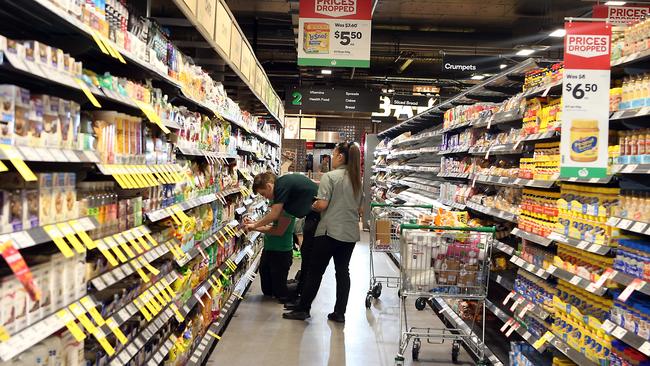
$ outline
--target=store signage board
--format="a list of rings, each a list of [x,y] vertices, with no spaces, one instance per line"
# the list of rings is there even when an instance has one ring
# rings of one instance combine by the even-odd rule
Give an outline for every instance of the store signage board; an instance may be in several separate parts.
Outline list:
[[[349,67],[370,68],[371,21],[372,0],[300,0],[298,46],[298,66]]]
[[[633,23],[646,18],[650,15],[650,6],[618,6],[596,5],[593,8],[593,18],[607,18],[612,25],[625,25],[631,23]]]
[[[293,88],[287,95],[287,99],[285,104],[288,109],[318,112],[326,111],[341,112],[372,112],[377,111],[380,104],[380,99],[379,94],[366,89],[354,88],[332,88],[310,87]]]
[[[381,102],[378,112],[373,112],[372,115],[373,122],[388,122],[407,119],[412,117],[432,107],[438,98],[423,96],[404,96],[396,95],[391,97],[385,96],[381,97]]]
[[[220,0],[217,4],[215,37],[214,39],[219,47],[223,50],[226,56],[230,57],[231,34],[232,28],[232,21],[228,12]]]
[[[457,55],[443,54],[442,69],[443,73],[456,74],[463,74],[468,75],[486,73],[494,73],[500,71],[500,66],[503,62],[499,56],[461,55]]]
[[[560,174],[562,178],[602,178],[607,176],[608,153],[609,112],[610,63],[611,41],[611,24],[604,21],[596,22],[569,22],[565,24],[566,33],[565,42],[565,68],[563,78],[563,118],[560,150],[561,154],[561,165]]]

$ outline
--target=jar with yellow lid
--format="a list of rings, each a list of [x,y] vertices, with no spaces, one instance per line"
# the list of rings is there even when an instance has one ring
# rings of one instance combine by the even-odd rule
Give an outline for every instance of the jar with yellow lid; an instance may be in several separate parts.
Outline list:
[[[571,123],[570,133],[571,147],[570,157],[572,161],[579,162],[593,162],[597,160],[598,156],[598,147],[599,129],[597,120],[589,119],[574,119]]]

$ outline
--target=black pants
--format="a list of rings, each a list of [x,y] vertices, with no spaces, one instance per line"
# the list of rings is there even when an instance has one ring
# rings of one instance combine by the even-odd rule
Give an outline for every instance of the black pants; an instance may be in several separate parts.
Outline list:
[[[320,218],[320,214],[312,211],[305,218],[303,229],[303,241],[300,249],[301,255],[301,264],[300,275],[297,286],[297,294],[301,296],[304,286],[306,276],[310,268],[310,263],[314,246],[314,237]]]
[[[345,315],[349,294],[350,286],[349,263],[356,243],[339,241],[328,236],[320,236],[315,238],[315,246],[312,255],[311,266],[307,276],[300,304],[301,310],[310,311],[312,303],[318,292],[322,279],[322,277],[329,263],[331,258],[333,258],[336,272],[336,301],[334,312],[341,315]]]
[[[292,251],[269,251],[265,249],[262,253],[259,271],[262,291],[264,295],[278,297],[276,298],[284,299],[288,297],[287,280],[288,273],[292,263]]]

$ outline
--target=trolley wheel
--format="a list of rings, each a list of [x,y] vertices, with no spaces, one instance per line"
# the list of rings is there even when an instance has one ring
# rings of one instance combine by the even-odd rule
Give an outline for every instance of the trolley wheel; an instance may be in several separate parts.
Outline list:
[[[454,340],[452,346],[452,355],[451,353],[453,363],[456,364],[458,363],[458,359],[460,348],[460,342],[456,340]]]
[[[423,297],[419,297],[415,302],[415,306],[417,310],[421,311],[425,309],[427,299]]]
[[[367,294],[365,301],[365,307],[368,309],[370,309],[372,304],[373,296],[372,294]]]
[[[395,359],[395,366],[403,366],[405,361],[404,357],[398,356],[396,356]]]
[[[416,361],[419,359],[419,355],[421,347],[421,342],[419,338],[415,338],[413,343],[412,352],[412,358],[415,362]]]
[[[382,285],[381,283],[377,283],[373,286],[372,291],[372,296],[376,299],[380,297],[381,295],[382,289]]]

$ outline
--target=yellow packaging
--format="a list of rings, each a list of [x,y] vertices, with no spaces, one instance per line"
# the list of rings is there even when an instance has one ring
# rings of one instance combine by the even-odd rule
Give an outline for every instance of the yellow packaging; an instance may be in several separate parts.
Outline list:
[[[597,120],[583,119],[574,119],[571,124],[570,132],[571,144],[571,151],[570,156],[571,160],[578,162],[593,162],[597,160],[598,156],[598,147],[599,129]]]
[[[314,23],[306,22],[304,25],[303,48],[304,52],[308,54],[329,54],[330,31],[329,24],[325,23]]]

